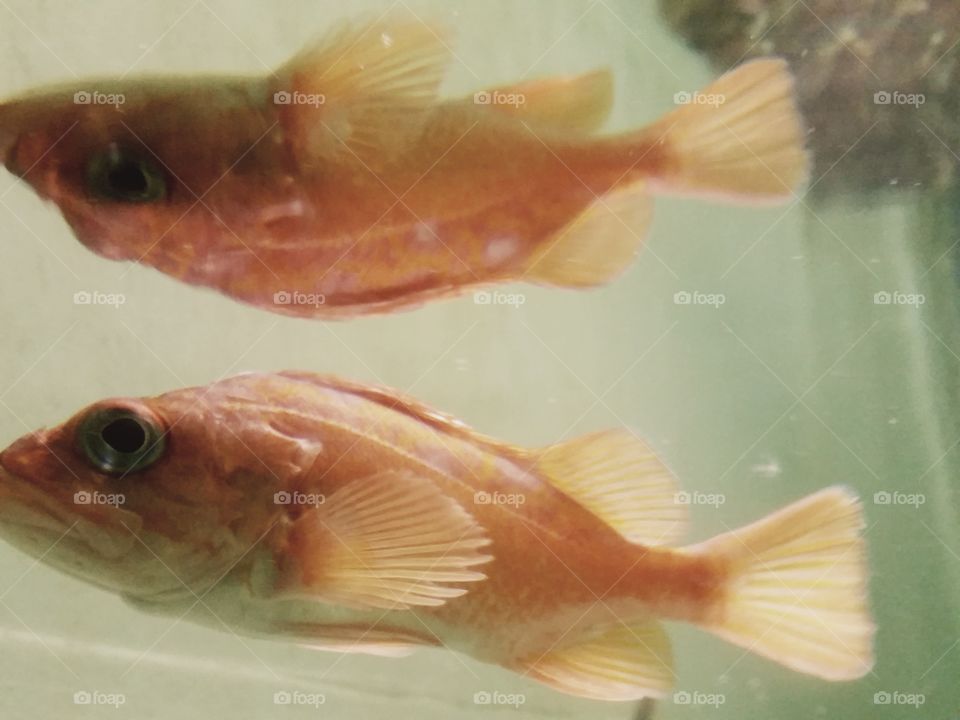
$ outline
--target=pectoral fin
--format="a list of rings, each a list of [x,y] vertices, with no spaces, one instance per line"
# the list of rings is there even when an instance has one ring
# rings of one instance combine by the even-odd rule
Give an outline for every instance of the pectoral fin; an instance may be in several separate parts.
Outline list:
[[[375,162],[385,153],[401,147],[421,132],[426,112],[434,102],[450,53],[443,31],[412,18],[402,21],[382,19],[369,25],[344,25],[315,46],[305,49],[279,71],[275,98],[279,98],[281,121],[295,148],[308,162],[348,150],[360,156],[366,162]]]
[[[325,502],[298,518],[289,529],[287,541],[278,558],[279,575],[276,590],[283,597],[306,597],[352,608],[406,609],[415,606],[438,606],[467,592],[463,584],[483,580],[486,576],[475,568],[493,557],[480,551],[490,542],[476,520],[455,501],[443,494],[432,482],[399,471],[388,471],[348,484],[327,497]]]

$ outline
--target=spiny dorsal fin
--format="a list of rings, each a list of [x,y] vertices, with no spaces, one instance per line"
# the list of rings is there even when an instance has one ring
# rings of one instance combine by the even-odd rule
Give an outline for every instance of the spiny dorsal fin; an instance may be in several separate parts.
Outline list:
[[[606,121],[613,104],[613,76],[607,68],[578,75],[537,79],[508,86],[498,87],[472,97],[471,102],[488,102],[488,108],[529,123],[534,127],[551,131],[585,134],[595,131]]]
[[[419,135],[428,111],[434,103],[450,54],[444,31],[426,24],[413,17],[406,19],[389,17],[370,24],[345,24],[318,43],[301,52],[279,71],[274,98],[281,98],[280,118],[296,149],[308,158],[328,157],[347,148],[366,162],[378,161],[383,153],[402,149],[403,145]]]
[[[506,447],[504,444],[473,429],[458,419],[398,390],[373,384],[362,384],[333,376],[301,371],[284,371],[279,374],[285,377],[313,385],[351,394],[413,418],[446,435],[463,439],[474,444],[500,452]]]
[[[526,663],[518,663],[519,671],[562,692],[584,697],[609,701],[627,701],[650,697],[663,697],[673,684],[672,654],[668,638],[659,622],[652,619],[646,622],[617,627],[599,636],[549,652]]]
[[[546,448],[539,453],[538,467],[554,485],[606,522],[631,542],[653,545],[667,544],[680,538],[685,530],[687,515],[687,506],[678,500],[676,482],[671,472],[657,457],[648,445],[626,430],[613,430],[595,433]]]
[[[406,609],[412,606],[438,606],[468,591],[458,584],[481,581],[487,576],[473,568],[493,558],[479,551],[490,543],[481,526],[457,502],[446,496],[431,482],[401,471],[386,471],[343,486],[293,523],[279,564],[281,569],[276,590],[283,597],[306,597],[352,608]]]

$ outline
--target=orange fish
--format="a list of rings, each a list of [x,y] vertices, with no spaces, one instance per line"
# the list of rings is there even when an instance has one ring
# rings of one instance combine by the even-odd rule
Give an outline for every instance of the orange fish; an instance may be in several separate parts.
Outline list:
[[[648,128],[612,135],[597,135],[612,103],[612,78],[608,71],[524,82],[459,99],[440,99],[437,91],[452,53],[442,32],[418,22],[382,22],[343,28],[266,77],[105,79],[33,92],[0,105],[0,160],[44,197],[56,203],[82,243],[107,258],[141,262],[190,284],[206,286],[263,309],[298,316],[337,317],[394,310],[492,283],[521,280],[558,287],[594,287],[619,275],[635,256],[649,224],[653,191],[713,196],[751,202],[787,200],[805,181],[804,129],[794,104],[792,78],[783,60],[763,59],[743,64],[698,94],[677,94],[678,107]]]
[[[572,695],[619,701],[666,694],[674,679],[670,645],[661,620],[686,621],[797,671],[832,680],[856,679],[871,669],[873,627],[867,607],[862,511],[858,498],[842,487],[827,488],[744,528],[690,547],[673,548],[684,529],[686,500],[652,450],[626,430],[604,431],[536,450],[519,449],[480,435],[461,423],[396,393],[309,373],[250,374],[146,399],[113,399],[91,405],[59,427],[26,435],[0,454],[0,531],[8,541],[60,569],[124,596],[135,606],[245,633],[347,652],[400,654],[417,646],[438,645],[508,668]]]

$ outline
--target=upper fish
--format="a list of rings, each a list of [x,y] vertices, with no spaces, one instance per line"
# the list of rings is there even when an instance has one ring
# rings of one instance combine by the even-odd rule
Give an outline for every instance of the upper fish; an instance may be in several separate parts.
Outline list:
[[[80,241],[102,257],[142,263],[191,284],[213,288],[237,300],[279,313],[327,318],[390,311],[493,283],[519,281],[565,287],[593,287],[617,277],[632,260],[647,233],[654,191],[709,196],[744,202],[788,200],[803,184],[807,173],[803,123],[795,107],[792,76],[782,59],[760,59],[741,65],[699,93],[676,95],[677,108],[646,128],[610,135],[598,134],[612,104],[612,75],[603,69],[578,76],[527,80],[449,100],[437,91],[452,57],[448,32],[422,23],[386,19],[343,25],[269,75],[258,77],[159,77],[93,80],[34,91],[0,104],[0,162],[58,207]]]

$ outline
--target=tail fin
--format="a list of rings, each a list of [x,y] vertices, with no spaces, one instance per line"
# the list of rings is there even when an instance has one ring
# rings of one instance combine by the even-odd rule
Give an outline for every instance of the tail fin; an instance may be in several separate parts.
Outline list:
[[[835,487],[818,492],[744,528],[719,536],[697,547],[696,551],[710,553],[724,560],[731,574],[728,587],[714,620],[703,623],[704,627],[725,639],[790,668],[830,680],[847,680],[864,676],[873,666],[872,638],[874,629],[866,603],[866,564],[864,543],[861,534],[864,525],[860,501],[845,488]]]
[[[663,188],[672,192],[761,201],[787,199],[806,182],[809,163],[804,148],[804,125],[796,106],[793,79],[785,60],[766,58],[743,63],[695,95],[680,94],[677,99],[683,105],[643,131],[645,139],[662,143],[667,156],[664,174],[657,179]]]

